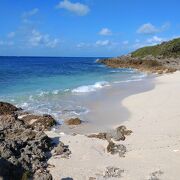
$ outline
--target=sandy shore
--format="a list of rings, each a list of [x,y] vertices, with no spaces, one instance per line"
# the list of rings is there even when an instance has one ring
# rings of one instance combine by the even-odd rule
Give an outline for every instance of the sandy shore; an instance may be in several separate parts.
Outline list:
[[[179,180],[180,174],[179,168],[180,166],[180,132],[179,128],[180,114],[179,107],[180,109],[180,72],[161,76],[156,78],[155,86],[152,90],[130,96],[124,99],[121,104],[129,113],[127,121],[123,123],[127,128],[132,130],[133,134],[124,141],[119,143],[126,145],[127,149],[127,152],[124,158],[120,157],[117,155],[112,155],[106,152],[106,149],[108,142],[104,140],[88,138],[83,135],[78,135],[74,136],[70,135],[65,135],[53,132],[48,132],[49,136],[58,138],[68,145],[72,153],[69,159],[67,159],[56,157],[52,157],[49,161],[50,164],[56,166],[49,169],[55,180],[64,179],[84,180],[95,179],[109,179],[104,177],[107,167],[115,167],[122,170],[121,175],[123,180],[142,180],[146,179],[153,180],[157,179],[170,180]],[[116,107],[110,106],[110,110],[115,113],[114,108],[118,111],[117,105],[118,99],[116,99],[114,103]],[[111,120],[114,127],[117,122],[113,123],[113,115]]]

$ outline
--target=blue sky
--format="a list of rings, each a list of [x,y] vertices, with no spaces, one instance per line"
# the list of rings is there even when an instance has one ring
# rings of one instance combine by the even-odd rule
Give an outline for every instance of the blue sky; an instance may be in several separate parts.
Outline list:
[[[179,37],[180,33],[180,12],[179,14],[180,1],[176,0],[153,0],[149,1],[139,0],[48,0],[44,1],[40,0],[0,0],[0,55],[31,56],[116,56],[130,52],[140,47],[147,45],[153,45],[174,38]]]

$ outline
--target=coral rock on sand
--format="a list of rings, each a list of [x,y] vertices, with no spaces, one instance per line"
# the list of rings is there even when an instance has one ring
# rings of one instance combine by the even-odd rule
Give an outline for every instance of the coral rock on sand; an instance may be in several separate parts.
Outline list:
[[[50,151],[52,148],[52,146],[50,138],[43,132],[42,131],[38,132],[29,127],[24,124],[24,122],[18,119],[17,116],[13,115],[2,115],[4,116],[0,116],[0,154],[1,158],[3,158],[11,164],[13,164],[12,169],[15,165],[16,166],[23,168],[25,173],[26,170],[31,176],[36,174],[36,172],[40,173],[44,176],[48,177],[52,177],[46,169],[47,168],[47,164],[46,159],[47,159],[46,152]],[[0,163],[0,171],[2,171],[2,168]],[[5,124],[5,119],[7,119],[7,121]],[[41,171],[39,172],[39,168]],[[47,178],[45,179],[49,179],[51,178]]]
[[[54,156],[58,155],[62,155],[62,157],[67,158],[68,158],[71,153],[71,152],[66,144],[65,146],[64,143],[60,142],[57,147],[56,146],[53,150],[53,154]]]
[[[127,151],[125,146],[121,144],[116,144],[111,141],[110,141],[107,147],[107,152],[111,153],[112,154],[119,154],[120,157],[124,157],[124,156],[126,152]]]
[[[9,103],[4,102],[0,102],[0,115],[3,115],[12,114],[16,111],[20,110],[22,109],[18,108],[13,105]]]
[[[121,178],[122,177],[122,173],[125,171],[115,167],[107,167],[105,173],[104,178]]]
[[[92,138],[96,138],[106,140],[107,138],[107,133],[101,133],[97,134],[91,134],[86,137]]]
[[[41,116],[39,115],[34,115],[31,114],[27,115],[21,118],[22,122],[23,121],[27,124],[33,127],[34,129],[39,130],[50,130],[50,128],[54,125],[56,125],[56,121],[55,120],[52,116],[48,115],[45,115],[47,114]]]
[[[127,136],[131,134],[132,132],[133,131],[129,130],[124,126],[120,126],[116,128],[114,132],[113,134],[112,132],[112,138],[117,141],[121,141],[120,140],[124,141],[126,137],[124,136]]]
[[[66,124],[69,125],[79,125],[83,122],[78,118],[72,118],[70,119],[65,121]]]
[[[132,131],[127,129],[126,127],[122,125],[122,126],[117,127],[115,130],[111,130],[111,132],[104,133],[106,132],[95,134],[91,134],[86,137],[92,138],[96,138],[105,140],[110,141],[112,139],[114,139],[116,141],[121,141],[119,140],[124,141],[126,137],[126,136],[130,135],[132,132]]]

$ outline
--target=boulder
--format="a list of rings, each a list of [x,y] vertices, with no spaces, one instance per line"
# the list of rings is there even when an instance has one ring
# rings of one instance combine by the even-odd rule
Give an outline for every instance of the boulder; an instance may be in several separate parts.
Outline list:
[[[0,115],[5,115],[12,114],[17,111],[20,110],[22,109],[18,108],[15,106],[9,103],[5,102],[0,102]]]
[[[120,157],[124,157],[124,156],[126,152],[127,151],[125,146],[121,144],[115,144],[114,142],[110,141],[107,147],[107,152],[113,154],[111,155],[118,154],[119,154]]]
[[[122,126],[117,127],[113,132],[112,130],[111,137],[116,141],[121,141],[119,140],[123,141],[127,138],[125,137],[129,135],[133,132],[132,131],[127,129],[126,127],[122,125]]]
[[[83,122],[78,118],[72,118],[70,119],[65,121],[66,124],[69,125],[79,125]]]
[[[21,119],[24,123],[29,125],[35,129],[38,130],[50,130],[52,126],[56,125],[56,122],[54,118],[50,115],[45,114],[41,116],[42,115],[37,115],[29,114],[27,115],[22,117]]]
[[[47,162],[47,152],[49,152],[53,148],[51,140],[43,131],[37,131],[27,125],[21,120],[18,119],[18,117],[12,114],[13,115],[5,115],[0,116],[0,152],[1,158],[6,159],[4,160],[13,165],[9,167],[8,171],[13,171],[14,167],[14,166],[20,168],[20,166],[23,170],[23,172],[28,172],[31,176],[35,173],[40,169],[44,170],[41,172],[43,176],[51,176],[46,169],[48,165]],[[23,177],[27,177],[27,173],[23,173]],[[6,177],[5,173],[2,176]],[[17,179],[22,179],[20,178],[14,178]],[[22,171],[21,174],[19,175],[22,175]]]
[[[53,151],[54,152],[53,155],[55,156],[60,155],[65,158],[68,158],[71,153],[71,151],[70,151],[68,146],[67,145],[63,145],[65,144],[61,142],[57,145],[58,146],[54,148]]]

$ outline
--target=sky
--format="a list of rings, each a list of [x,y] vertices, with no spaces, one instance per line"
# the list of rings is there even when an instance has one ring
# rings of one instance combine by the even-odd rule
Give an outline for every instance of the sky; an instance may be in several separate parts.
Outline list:
[[[147,1],[143,0],[0,0],[0,56],[67,56],[88,57],[108,57],[117,56],[129,53],[141,47],[153,45],[175,38],[180,37],[180,13],[179,9],[180,5],[180,0],[151,0]]]

